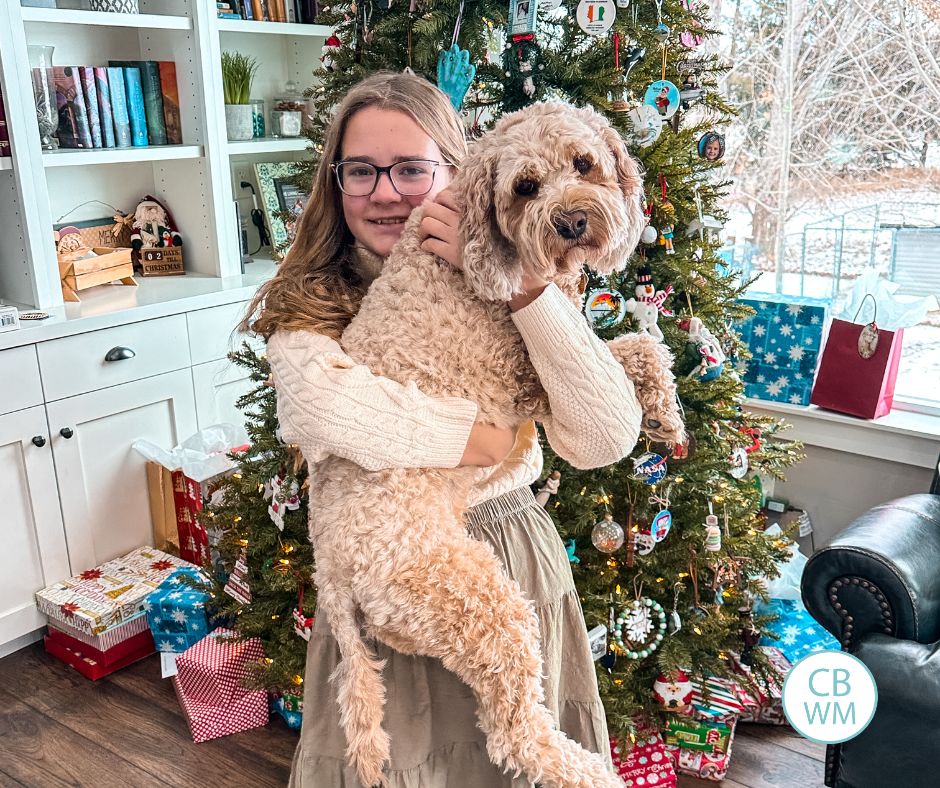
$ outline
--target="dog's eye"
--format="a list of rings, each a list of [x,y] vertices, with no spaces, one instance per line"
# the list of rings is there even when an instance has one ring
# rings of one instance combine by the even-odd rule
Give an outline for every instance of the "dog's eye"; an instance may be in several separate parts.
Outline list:
[[[515,184],[514,191],[521,196],[532,196],[537,193],[539,186],[537,181],[530,179],[524,179]]]
[[[592,161],[588,158],[584,156],[577,156],[574,160],[574,168],[582,175],[587,174],[591,169],[593,165]]]

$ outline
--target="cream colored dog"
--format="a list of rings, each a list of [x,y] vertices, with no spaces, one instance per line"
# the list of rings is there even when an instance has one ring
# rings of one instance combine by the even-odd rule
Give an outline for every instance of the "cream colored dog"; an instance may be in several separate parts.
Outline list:
[[[492,761],[547,787],[623,788],[600,756],[588,752],[561,733],[544,705],[538,625],[533,606],[506,574],[490,546],[467,536],[462,516],[477,469],[395,469],[372,473],[343,458],[330,457],[312,469],[310,508],[319,600],[343,657],[334,674],[350,760],[365,787],[382,783],[390,742],[382,726],[384,698],[381,663],[363,640],[361,629],[400,652],[436,657],[474,690],[480,723]],[[469,152],[452,187],[464,206],[465,249],[463,274],[420,249],[417,228],[422,210],[416,210],[341,341],[346,353],[378,374],[403,382],[414,381],[426,394],[460,396],[478,403],[480,420],[510,428],[548,414],[548,403],[505,302],[519,289],[524,265],[557,283],[576,305],[579,271],[586,262],[601,273],[624,267],[644,226],[639,200],[642,181],[619,136],[597,112],[558,103],[542,103],[505,117]],[[682,440],[668,352],[649,338],[635,335],[612,342],[612,350],[625,361],[643,405],[647,431],[661,440]]]

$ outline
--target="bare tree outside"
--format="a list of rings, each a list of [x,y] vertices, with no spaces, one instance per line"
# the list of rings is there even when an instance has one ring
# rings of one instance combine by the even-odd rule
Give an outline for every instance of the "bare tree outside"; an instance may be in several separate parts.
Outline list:
[[[869,267],[902,285],[899,292],[913,296],[940,293],[940,0],[726,0],[712,7],[724,30],[723,53],[731,64],[724,89],[741,114],[729,137],[725,160],[734,184],[727,257],[748,273],[761,275],[755,289],[838,298]],[[907,331],[898,395],[940,400],[940,310],[932,312],[924,323]]]

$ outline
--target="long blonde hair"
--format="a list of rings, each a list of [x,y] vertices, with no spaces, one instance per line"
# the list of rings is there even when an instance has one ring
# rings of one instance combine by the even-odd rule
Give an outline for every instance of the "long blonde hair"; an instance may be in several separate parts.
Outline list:
[[[358,311],[366,286],[351,264],[349,249],[354,240],[344,218],[341,195],[330,165],[340,158],[343,138],[349,119],[357,112],[369,106],[402,112],[412,118],[438,146],[446,163],[458,165],[466,151],[463,128],[446,95],[425,79],[411,74],[381,72],[370,76],[352,88],[338,106],[325,135],[322,156],[314,176],[310,198],[298,222],[294,242],[273,278],[260,287],[252,301],[242,325],[243,330],[251,329],[268,339],[276,330],[306,330],[324,334],[338,340],[345,328]]]

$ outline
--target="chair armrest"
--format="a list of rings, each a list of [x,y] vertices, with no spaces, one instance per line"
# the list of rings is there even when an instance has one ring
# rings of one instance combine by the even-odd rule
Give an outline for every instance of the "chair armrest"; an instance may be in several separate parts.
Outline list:
[[[868,511],[840,533],[829,546],[812,556],[804,569],[801,584],[803,601],[809,612],[842,643],[844,649],[853,650],[860,638],[869,633],[882,633],[902,639],[930,643],[940,638],[940,497],[927,494],[917,494],[887,502]]]

